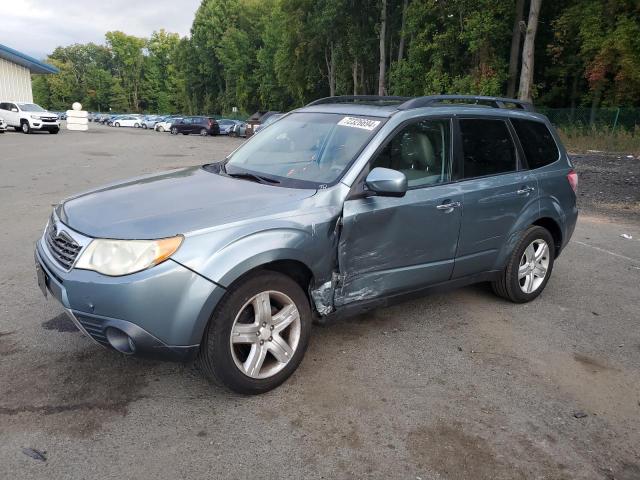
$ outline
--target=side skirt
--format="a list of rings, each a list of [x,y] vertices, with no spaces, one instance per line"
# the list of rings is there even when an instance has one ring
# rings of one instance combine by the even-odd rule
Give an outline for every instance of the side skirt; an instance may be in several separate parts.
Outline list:
[[[377,308],[381,308],[389,306],[425,296],[427,294],[450,290],[476,283],[496,281],[502,272],[500,271],[489,271],[460,278],[432,285],[415,290],[407,292],[398,293],[386,296],[354,302],[340,307],[336,310],[328,314],[315,319],[317,323],[322,325],[331,323],[341,319],[355,316]]]

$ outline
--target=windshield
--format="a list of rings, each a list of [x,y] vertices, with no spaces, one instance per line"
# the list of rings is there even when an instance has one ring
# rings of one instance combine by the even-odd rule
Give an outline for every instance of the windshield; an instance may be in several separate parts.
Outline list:
[[[28,103],[24,104],[19,104],[20,107],[22,111],[31,112],[45,112],[46,110],[35,104]]]
[[[320,185],[332,184],[342,176],[352,161],[384,123],[384,119],[373,117],[356,117],[339,114],[313,113],[293,113],[283,117],[253,137],[232,154],[225,165],[226,172],[230,174],[247,172],[278,180],[285,186],[315,188]]]

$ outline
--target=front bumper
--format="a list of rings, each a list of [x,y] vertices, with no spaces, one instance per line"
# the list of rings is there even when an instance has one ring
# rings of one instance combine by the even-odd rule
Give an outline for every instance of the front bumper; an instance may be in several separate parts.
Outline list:
[[[29,124],[31,129],[51,131],[60,129],[60,122],[58,121],[53,122],[49,121],[45,121],[36,119],[29,119]]]
[[[189,360],[197,353],[204,330],[215,307],[224,293],[224,289],[170,259],[148,270],[121,277],[110,277],[89,271],[72,269],[68,272],[59,267],[51,257],[42,239],[37,244],[35,253],[36,269],[40,268],[39,281],[43,290],[59,301],[76,326],[86,335],[102,346],[115,349],[123,353],[179,361]]]

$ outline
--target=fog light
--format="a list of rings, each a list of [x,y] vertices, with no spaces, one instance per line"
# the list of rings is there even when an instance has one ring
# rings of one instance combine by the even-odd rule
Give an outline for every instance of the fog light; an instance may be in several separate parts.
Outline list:
[[[113,327],[108,327],[105,332],[107,340],[113,348],[122,353],[127,354],[131,354],[135,353],[135,344],[132,338],[130,337],[123,331]]]

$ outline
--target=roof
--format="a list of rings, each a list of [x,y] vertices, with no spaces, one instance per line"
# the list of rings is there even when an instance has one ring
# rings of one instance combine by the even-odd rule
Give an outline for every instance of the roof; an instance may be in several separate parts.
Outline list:
[[[28,69],[33,73],[40,74],[47,74],[58,73],[59,69],[54,66],[48,64],[40,61],[32,57],[4,45],[0,44],[0,58],[1,58],[22,66]]]

